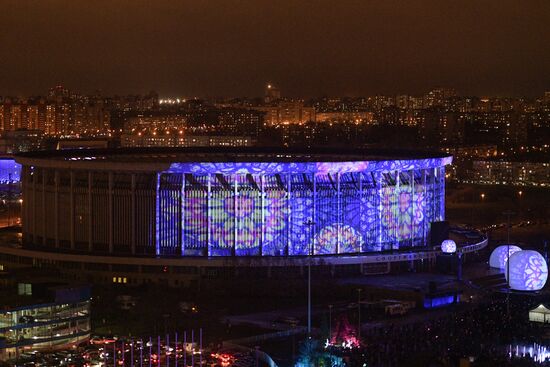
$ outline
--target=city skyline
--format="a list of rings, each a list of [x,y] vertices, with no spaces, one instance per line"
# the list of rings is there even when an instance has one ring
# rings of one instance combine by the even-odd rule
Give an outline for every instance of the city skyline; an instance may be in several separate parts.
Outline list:
[[[259,86],[253,95],[238,95],[234,94],[222,95],[198,95],[179,93],[163,94],[152,88],[145,88],[124,93],[109,93],[101,89],[90,90],[86,89],[75,89],[63,83],[52,84],[46,89],[25,94],[0,93],[0,101],[19,101],[26,100],[38,102],[42,99],[45,101],[57,98],[54,94],[61,90],[67,93],[63,98],[112,98],[135,97],[154,98],[158,100],[160,104],[183,103],[194,100],[214,101],[233,100],[257,100],[263,103],[271,103],[277,100],[292,100],[313,101],[325,99],[368,99],[380,97],[392,98],[396,100],[404,97],[415,98],[425,98],[434,92],[445,91],[452,93],[452,98],[476,98],[482,100],[492,99],[497,100],[511,100],[546,101],[550,95],[550,86],[538,94],[520,95],[480,94],[470,94],[464,93],[451,85],[433,85],[414,93],[401,89],[393,93],[373,93],[360,95],[338,94],[303,95],[287,95],[279,84],[268,81]],[[277,94],[277,98],[269,98],[268,91],[273,87]]]
[[[8,3],[0,16],[0,39],[8,52],[3,56],[0,78],[0,95],[33,95],[61,82],[71,89],[89,92],[100,88],[105,94],[146,93],[153,88],[162,96],[183,95],[205,97],[237,95],[250,96],[260,95],[266,81],[275,82],[288,97],[312,97],[327,95],[419,94],[437,85],[453,86],[463,95],[530,97],[541,95],[550,86],[550,50],[540,41],[550,38],[550,30],[546,25],[550,4],[538,1],[521,2],[503,1],[485,4],[455,4],[426,1],[405,4],[392,2],[368,3],[347,1],[335,3],[322,1],[315,4],[248,2],[218,4],[162,1],[154,4],[114,2],[101,5],[87,3],[19,1]]]

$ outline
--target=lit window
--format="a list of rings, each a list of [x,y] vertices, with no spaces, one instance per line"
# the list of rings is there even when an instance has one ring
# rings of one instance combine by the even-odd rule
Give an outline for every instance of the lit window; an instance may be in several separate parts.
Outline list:
[[[117,282],[117,278],[115,277],[113,277],[113,283],[116,283]]]
[[[127,283],[127,279],[125,276],[123,279],[123,283]]]

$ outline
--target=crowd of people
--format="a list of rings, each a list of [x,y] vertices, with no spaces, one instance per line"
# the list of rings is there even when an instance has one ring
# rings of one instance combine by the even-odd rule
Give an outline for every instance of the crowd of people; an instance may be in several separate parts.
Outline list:
[[[512,295],[509,304],[505,295],[495,295],[493,301],[449,310],[445,316],[420,322],[410,323],[402,323],[396,322],[387,326],[370,329],[364,333],[362,352],[367,358],[369,367],[416,366],[458,366],[461,359],[465,359],[473,366],[550,366],[550,362],[536,363],[533,356],[513,353],[509,355],[509,344],[515,345],[535,342],[540,343],[544,341],[545,325],[528,322],[528,310],[542,300],[523,295]]]

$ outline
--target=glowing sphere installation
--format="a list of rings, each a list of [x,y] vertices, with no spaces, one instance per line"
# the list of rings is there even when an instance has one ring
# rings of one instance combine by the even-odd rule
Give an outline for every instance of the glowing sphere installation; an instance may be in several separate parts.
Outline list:
[[[509,279],[510,288],[515,290],[528,291],[541,290],[544,286],[548,277],[548,267],[546,261],[542,255],[536,251],[530,250],[523,250],[511,254],[508,262],[507,263],[506,276],[507,280]]]
[[[508,260],[508,256],[516,252],[521,251],[521,248],[515,245],[502,245],[497,247],[493,251],[490,256],[489,263],[490,267],[495,268],[502,269],[506,268],[506,263]],[[509,255],[508,253],[509,250]]]
[[[455,241],[448,239],[449,240],[444,240],[441,245],[441,249],[443,253],[455,253],[457,248]]]

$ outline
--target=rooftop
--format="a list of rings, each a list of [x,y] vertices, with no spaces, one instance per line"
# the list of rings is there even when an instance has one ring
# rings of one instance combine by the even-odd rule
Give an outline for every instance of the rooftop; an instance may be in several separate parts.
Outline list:
[[[126,161],[133,162],[138,159],[156,162],[160,160],[171,162],[175,161],[182,162],[265,162],[269,161],[284,162],[314,162],[323,161],[327,162],[354,161],[406,160],[438,158],[448,157],[448,154],[430,151],[387,149],[306,149],[270,148],[224,148],[220,147],[216,148],[209,147],[201,148],[141,148],[95,149],[36,151],[18,154],[15,158],[55,159],[59,160],[82,159],[90,158],[111,161]]]

